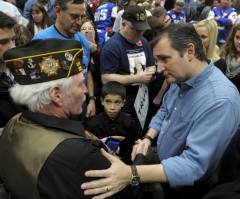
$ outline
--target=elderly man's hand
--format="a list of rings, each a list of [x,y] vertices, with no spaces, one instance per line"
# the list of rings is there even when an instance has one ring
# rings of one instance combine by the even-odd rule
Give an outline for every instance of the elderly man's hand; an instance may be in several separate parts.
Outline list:
[[[101,149],[102,155],[106,157],[111,163],[111,167],[107,169],[103,170],[96,170],[88,171],[84,174],[88,177],[103,177],[100,179],[89,182],[85,183],[84,182],[81,186],[82,189],[84,189],[84,194],[87,195],[96,195],[92,198],[95,199],[103,199],[109,197],[125,188],[130,182],[131,176],[131,169],[129,165],[124,164],[121,160],[114,156],[106,152],[105,150]]]
[[[90,100],[87,106],[86,117],[87,118],[88,118],[92,117],[96,115],[96,108],[95,101],[94,100]]]

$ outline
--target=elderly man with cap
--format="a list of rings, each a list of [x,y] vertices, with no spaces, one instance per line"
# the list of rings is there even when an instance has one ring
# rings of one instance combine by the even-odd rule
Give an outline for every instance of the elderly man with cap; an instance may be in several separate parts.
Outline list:
[[[126,103],[123,111],[130,114],[134,117],[136,117],[137,113],[147,113],[148,104],[144,106],[142,102],[148,102],[148,91],[145,85],[150,82],[153,78],[155,71],[155,67],[148,67],[154,65],[153,56],[150,47],[148,43],[142,36],[143,32],[147,29],[149,29],[149,26],[147,22],[147,16],[144,8],[137,6],[131,6],[123,13],[121,25],[120,32],[116,34],[108,40],[104,46],[101,53],[100,60],[101,65],[100,66],[102,82],[104,84],[110,81],[117,81],[121,83],[126,86],[127,97],[126,98]],[[144,93],[144,94],[138,96],[144,96],[146,97],[141,99],[136,97],[139,92]],[[137,105],[141,104],[141,106],[146,108],[142,112]],[[140,121],[140,125],[144,126],[144,121]],[[143,116],[142,118],[147,117]]]
[[[100,148],[106,146],[94,136],[84,130],[80,122],[69,119],[72,115],[81,113],[82,109],[81,106],[85,99],[86,88],[84,82],[83,70],[81,61],[83,50],[79,42],[72,40],[66,40],[51,39],[34,41],[27,45],[9,50],[4,55],[5,62],[10,69],[15,78],[17,84],[11,88],[10,93],[14,101],[18,104],[26,105],[30,110],[14,116],[5,127],[2,135],[0,139],[0,175],[15,198],[22,199],[34,199],[47,198],[51,199],[70,198],[86,198],[80,188],[81,183],[88,179],[83,175],[86,169],[94,169],[107,168],[110,166],[110,162],[100,154]],[[123,191],[117,198],[126,198]],[[106,191],[110,190],[112,186],[107,186]]]

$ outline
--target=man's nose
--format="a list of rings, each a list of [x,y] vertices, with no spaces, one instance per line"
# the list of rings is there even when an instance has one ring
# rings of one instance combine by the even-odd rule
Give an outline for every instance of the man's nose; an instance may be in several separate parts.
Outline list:
[[[157,65],[157,73],[159,73],[159,74],[163,72],[165,69],[164,63],[160,62],[158,62]]]
[[[76,20],[77,25],[81,26],[82,24],[82,19],[80,17],[77,19]]]

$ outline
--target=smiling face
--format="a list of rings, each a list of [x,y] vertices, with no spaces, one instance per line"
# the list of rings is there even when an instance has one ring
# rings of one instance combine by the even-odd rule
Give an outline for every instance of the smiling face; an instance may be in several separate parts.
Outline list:
[[[109,118],[113,119],[116,118],[119,113],[124,105],[124,102],[121,96],[120,95],[112,94],[108,94],[103,98],[101,98],[102,105],[104,106],[105,113],[107,114]]]
[[[192,77],[191,72],[191,68],[189,67],[188,58],[188,54],[187,50],[183,53],[182,57],[179,53],[179,52],[172,48],[170,42],[167,37],[163,37],[154,47],[153,50],[153,54],[156,60],[157,64],[157,70],[158,72],[162,72],[166,79],[167,83],[177,83],[185,81],[191,78]]]

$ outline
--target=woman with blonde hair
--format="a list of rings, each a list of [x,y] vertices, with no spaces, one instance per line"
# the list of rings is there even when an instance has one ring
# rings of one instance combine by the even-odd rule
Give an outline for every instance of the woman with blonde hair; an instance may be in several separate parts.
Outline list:
[[[236,24],[232,29],[230,33],[226,42],[221,50],[220,56],[224,59],[225,59],[227,66],[226,74],[229,79],[233,82],[240,92],[240,24]]]
[[[224,60],[220,58],[219,53],[219,48],[216,43],[217,43],[218,29],[217,23],[212,19],[210,20],[206,19],[200,21],[195,24],[194,25],[194,26],[202,41],[204,47],[208,58],[209,59],[214,62],[215,66],[217,66],[224,74],[226,71],[226,64]]]

